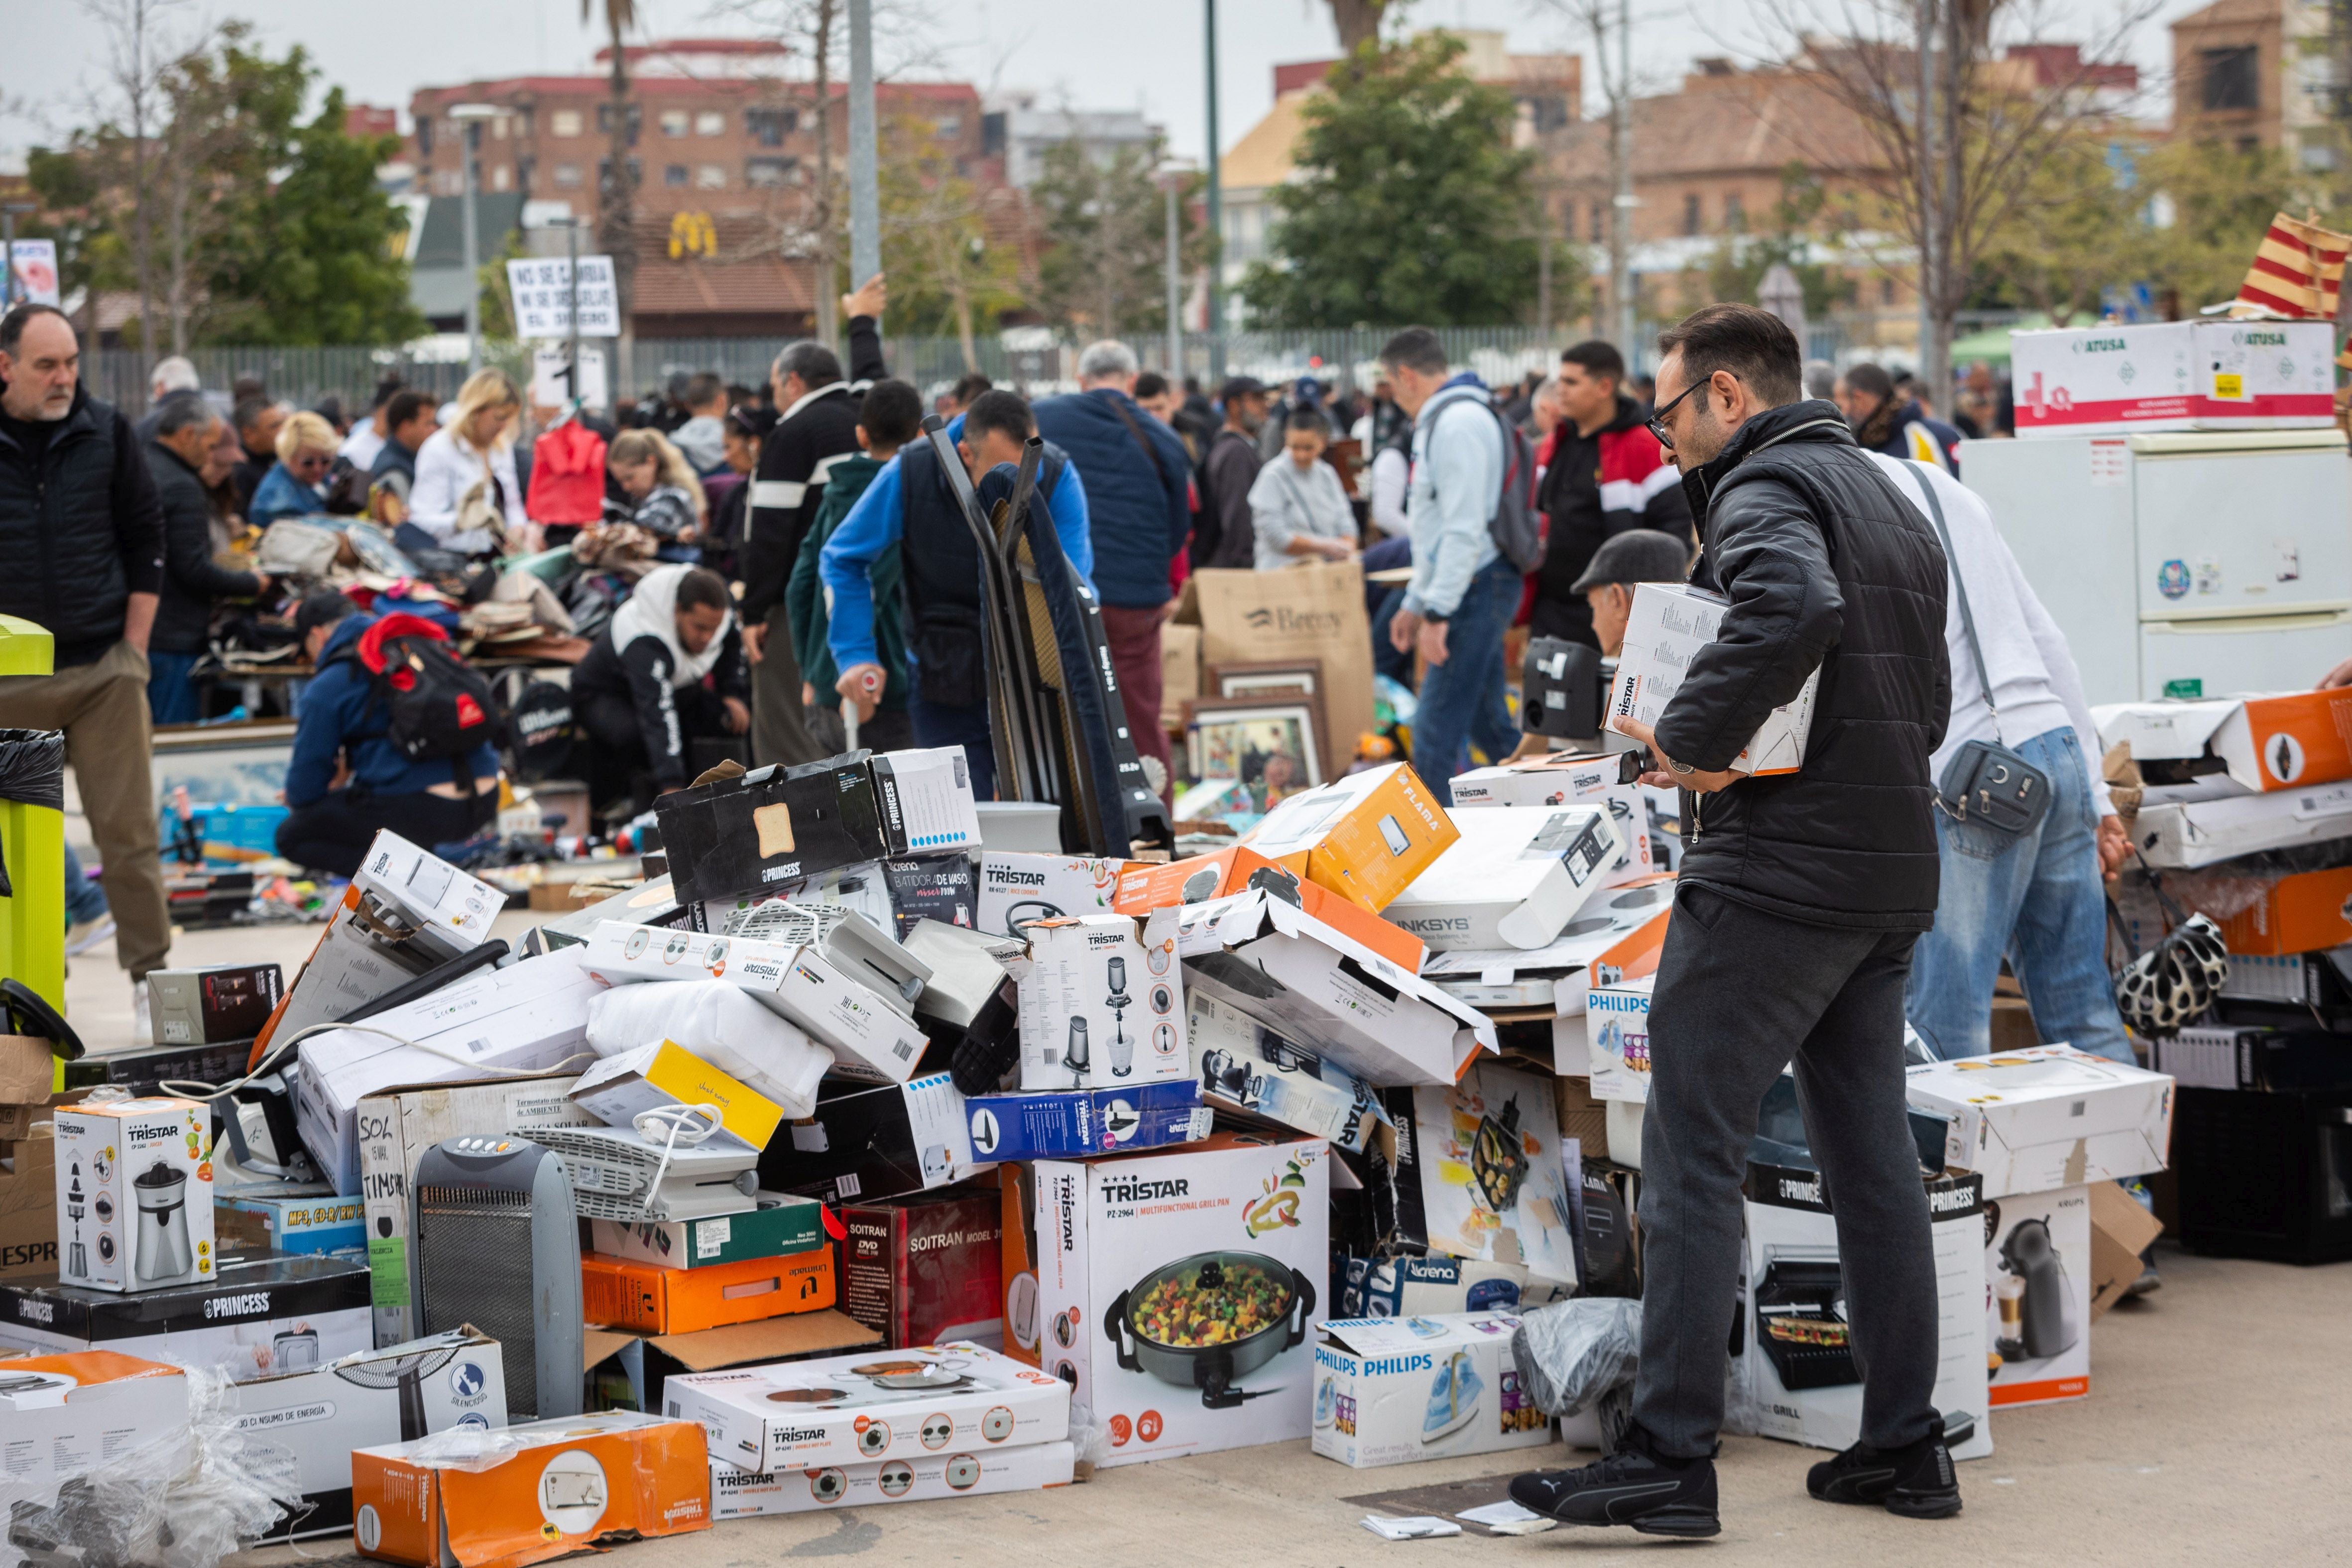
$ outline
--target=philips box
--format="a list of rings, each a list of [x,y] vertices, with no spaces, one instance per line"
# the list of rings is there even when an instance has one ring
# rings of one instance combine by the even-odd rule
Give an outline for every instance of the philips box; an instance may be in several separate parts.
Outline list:
[[[1138,1151],[1207,1138],[1213,1118],[1197,1082],[1171,1080],[1115,1089],[973,1096],[965,1101],[976,1158],[999,1162],[1071,1157]]]
[[[1716,638],[1727,600],[1685,584],[1644,583],[1636,585],[1607,719],[1609,729],[1625,734],[1629,721],[1654,727],[1679,689],[1692,662]],[[1803,761],[1819,680],[1817,667],[1794,700],[1772,711],[1729,765],[1730,771],[1758,776],[1796,773]]]
[[[1177,910],[1165,910],[1139,918],[1115,913],[1039,921],[1026,928],[1027,957],[1013,965],[1018,985],[1021,1045],[1020,1086],[1024,1091],[1101,1089],[1180,1079],[1186,1076],[1184,988],[1176,952]]]
[[[1601,1100],[1646,1102],[1651,1071],[1649,1017],[1654,974],[1592,987],[1586,995],[1585,1025],[1592,1096]]]
[[[978,930],[1000,935],[1024,936],[1027,927],[1039,920],[1110,913],[1120,878],[1130,863],[1121,859],[988,851],[978,857]]]
[[[1601,880],[1604,889],[1649,875],[1655,869],[1640,784],[1620,782],[1620,753],[1549,752],[1457,774],[1451,782],[1453,811],[1499,806],[1528,807],[1575,805],[1605,805],[1619,839],[1619,855]]]
[[[766,1473],[741,1470],[716,1458],[711,1460],[712,1514],[718,1521],[805,1512],[818,1512],[878,1504],[1043,1489],[1070,1484],[1075,1473],[1075,1447],[1067,1441],[929,1455],[879,1462]]]
[[[318,1367],[331,1359],[371,1348],[369,1295],[366,1266],[346,1258],[274,1256],[226,1263],[205,1281],[133,1296],[39,1282],[0,1283],[0,1342],[38,1352],[107,1350],[190,1366],[219,1369],[236,1382]]]
[[[209,1110],[193,1101],[156,1097],[59,1107],[54,1112],[55,1192],[60,1283],[98,1290],[132,1292],[209,1282],[215,1273],[213,1167],[205,1156],[212,1136]]]
[[[1985,1339],[1973,1346],[1990,1366],[1990,1402],[2000,1406],[2063,1402],[2088,1397],[2094,1273],[2090,1189],[2085,1185],[1986,1200],[1979,1298]]]
[[[1385,918],[1419,936],[1431,949],[1540,949],[1553,942],[1582,905],[1602,885],[1606,870],[1616,859],[1619,842],[1605,805],[1556,807],[1502,807],[1468,814],[1455,819],[1460,837],[1383,910]]]
[[[2329,321],[2218,321],[2126,323],[2013,332],[2011,340],[2018,437],[2173,430],[2323,427],[2333,422],[2333,328]]]
[[[1522,1387],[1510,1343],[1520,1320],[1508,1313],[1486,1311],[1447,1316],[1342,1320],[1318,1324],[1324,1341],[1317,1346],[1313,1453],[1360,1468],[1545,1446],[1551,1442],[1551,1422]]]
[[[2174,1084],[2168,1076],[2126,1066],[2063,1046],[2050,1047],[1914,1066],[1906,1069],[1906,1092],[1911,1107],[1948,1120],[1946,1166],[1981,1174],[1987,1199],[2141,1174],[2165,1168],[2168,1152]]]
[[[1300,1046],[1226,1002],[1195,989],[1187,998],[1191,1067],[1202,1100],[1211,1106],[1269,1119],[1307,1135],[1324,1138],[1337,1148],[1360,1153],[1387,1118],[1372,1084]]]

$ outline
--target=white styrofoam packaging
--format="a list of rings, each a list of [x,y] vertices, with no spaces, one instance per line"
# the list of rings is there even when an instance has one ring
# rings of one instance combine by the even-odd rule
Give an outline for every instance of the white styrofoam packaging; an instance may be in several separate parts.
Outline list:
[[[213,1172],[205,1153],[211,1141],[209,1112],[196,1102],[167,1097],[58,1107],[54,1113],[58,1282],[99,1290],[133,1292],[211,1280],[215,1271]]]
[[[2011,348],[2018,437],[2176,430],[2324,427],[2333,421],[2333,328],[2327,321],[2221,321],[2126,323],[2012,332]]]
[[[1549,1445],[1552,1424],[1521,1385],[1510,1343],[1520,1320],[1507,1312],[1481,1311],[1442,1316],[1363,1318],[1322,1322],[1315,1353],[1316,1384],[1311,1449],[1317,1454],[1360,1468]]]
[[[1175,951],[1179,910],[1164,908],[1141,918],[1112,913],[1043,920],[1028,925],[1025,966],[1017,968],[1021,1054],[1020,1087],[1025,1091],[1102,1089],[1184,1079],[1188,1072],[1184,986]]]
[[[1747,1176],[1739,1305],[1734,1352],[1762,1434],[1828,1449],[1842,1449],[1860,1441],[1864,1390],[1848,1338],[1847,1303],[1850,1294],[1838,1246],[1837,1229],[1817,1172],[1750,1164]],[[1987,1457],[1993,1447],[1988,1415],[1987,1363],[1982,1337],[1984,1205],[1974,1175],[1948,1175],[1927,1181],[1937,1302],[1937,1378],[1931,1401],[1953,1430],[1965,1415],[1975,1430],[1950,1448],[1956,1460]]]
[[[1949,1119],[1946,1165],[1982,1175],[1989,1199],[2163,1170],[2168,1154],[2174,1085],[2172,1078],[2058,1045],[1913,1066],[1906,1069],[1906,1094],[1911,1107]]]
[[[1119,878],[1129,863],[1121,859],[988,851],[978,856],[977,930],[1001,935],[1023,935],[1027,926],[1038,920],[1110,913]]]
[[[1499,807],[1470,813],[1454,820],[1460,837],[1382,910],[1382,917],[1420,937],[1433,950],[1506,948],[1528,951],[1549,945],[1602,883],[1620,845],[1605,805],[1549,807]]]
[[[1619,782],[1620,761],[1617,753],[1591,754],[1554,752],[1468,771],[1451,780],[1454,811],[1500,806],[1528,807],[1570,805],[1606,805],[1619,841],[1618,857],[1604,873],[1600,886],[1612,888],[1651,874],[1655,869],[1641,784]]]
[[[1412,1093],[1416,1134],[1413,1148],[1426,1239],[1432,1249],[1456,1257],[1519,1265],[1537,1279],[1571,1288],[1578,1283],[1571,1209],[1552,1082],[1493,1061],[1480,1060],[1453,1086],[1416,1086]]]
[[[1362,1152],[1387,1115],[1373,1087],[1333,1062],[1327,1062],[1223,1001],[1195,990],[1187,996],[1189,1058],[1205,1102],[1265,1117],[1350,1152]]]
[[[1649,1089],[1651,1065],[1649,1015],[1654,983],[1654,974],[1592,987],[1587,994],[1584,1020],[1592,1095],[1599,1100],[1645,1102]]]
[[[697,1421],[705,1428],[711,1458],[750,1471],[771,1474],[950,1453],[991,1451],[1066,1440],[1072,1395],[1068,1384],[967,1341],[938,1346],[870,1351],[845,1356],[670,1376],[662,1394],[665,1415]]]
[[[1268,1143],[1226,1136],[1181,1149],[1130,1157],[1035,1163],[1039,1350],[1045,1373],[1071,1386],[1074,1407],[1087,1411],[1108,1442],[1105,1466],[1307,1437],[1313,1419],[1312,1331],[1318,1301],[1328,1288],[1329,1148],[1320,1139]]]
[[[1075,1471],[1075,1446],[1066,1440],[1005,1448],[967,1449],[882,1461],[772,1473],[743,1471],[714,1457],[711,1460],[712,1517],[718,1521],[770,1515],[824,1511],[877,1504],[1044,1489],[1071,1483]]]
[[[1990,1374],[1990,1401],[1998,1407],[2085,1399],[2090,1391],[2093,1277],[2089,1188],[2079,1184],[2053,1191],[1987,1199],[1979,1283],[1984,1340],[1975,1347],[1987,1361],[1999,1361]]]
[[[1686,584],[1646,583],[1636,584],[1607,718],[1609,728],[1622,734],[1629,721],[1654,727],[1679,689],[1694,658],[1715,639],[1728,601]],[[1729,765],[1730,771],[1759,776],[1795,773],[1803,762],[1819,681],[1817,667],[1793,700],[1772,711]]]

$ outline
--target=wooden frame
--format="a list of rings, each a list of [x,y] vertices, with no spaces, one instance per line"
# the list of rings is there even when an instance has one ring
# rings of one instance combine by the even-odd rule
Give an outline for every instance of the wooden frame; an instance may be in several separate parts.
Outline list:
[[[1318,658],[1301,659],[1225,663],[1211,666],[1202,693],[1203,697],[1264,699],[1284,691],[1297,691],[1316,698],[1319,705],[1324,689],[1322,662]]]
[[[1290,758],[1294,778],[1283,786],[1286,794],[1324,784],[1321,747],[1326,725],[1320,695],[1294,689],[1276,694],[1229,698],[1203,696],[1192,703],[1186,728],[1186,759],[1194,781],[1227,776],[1253,785],[1264,777],[1265,763],[1282,756]],[[1251,777],[1251,755],[1257,757],[1256,777]],[[1270,751],[1264,742],[1276,740],[1280,749]]]

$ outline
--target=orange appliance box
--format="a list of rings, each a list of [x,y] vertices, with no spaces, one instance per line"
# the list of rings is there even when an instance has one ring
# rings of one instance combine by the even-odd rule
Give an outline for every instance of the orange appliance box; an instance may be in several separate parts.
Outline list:
[[[1034,1236],[1036,1199],[1034,1163],[1005,1163],[997,1167],[1001,1194],[1000,1281],[1005,1294],[1003,1343],[1004,1355],[1033,1366],[1041,1366],[1041,1326],[1038,1320],[1039,1291]]]
[[[1417,936],[1315,883],[1251,848],[1237,847],[1165,864],[1131,863],[1118,879],[1113,907],[1118,912],[1139,916],[1156,909],[1198,903],[1259,886],[1299,906],[1309,914],[1412,973],[1420,972],[1426,947]]]
[[[2284,876],[2267,885],[2253,903],[2221,924],[2229,952],[2250,955],[2274,956],[2307,952],[2352,942],[2352,868],[2337,868]]]
[[[2231,778],[2249,791],[2265,792],[2308,788],[2352,777],[2352,689],[2333,689],[2267,696],[2126,703],[2098,710],[2101,745],[2128,742],[2136,761],[2199,760],[2219,762]]]
[[[711,1527],[707,1444],[699,1424],[627,1412],[610,1412],[472,1432],[447,1431],[418,1442],[356,1449],[352,1454],[355,1545],[366,1556],[418,1568],[520,1568],[613,1541],[678,1534]]]
[[[832,1248],[828,1247],[793,1255],[748,1259],[696,1269],[677,1269],[593,1253],[583,1255],[583,1313],[585,1321],[614,1328],[656,1334],[682,1333],[829,1308],[836,1301],[836,1282]]]
[[[1248,847],[1371,913],[1379,913],[1460,837],[1446,810],[1408,764],[1393,763],[1342,777],[1320,787],[1288,796],[1268,812],[1248,837]]]

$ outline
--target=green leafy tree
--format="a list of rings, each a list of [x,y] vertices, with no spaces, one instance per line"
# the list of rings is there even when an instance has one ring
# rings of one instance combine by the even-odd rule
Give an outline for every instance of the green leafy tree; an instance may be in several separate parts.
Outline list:
[[[2282,209],[2302,214],[2304,193],[2288,153],[2279,148],[2238,149],[2218,142],[2175,141],[2154,149],[2138,165],[2152,222],[2135,232],[2118,259],[2140,263],[2132,272],[2161,293],[2175,293],[2183,315],[2235,296],[2273,216]]]
[[[1166,197],[1154,174],[1163,157],[1160,146],[1122,146],[1108,159],[1096,158],[1075,139],[1049,147],[1030,194],[1048,243],[1039,260],[1035,303],[1052,322],[1085,335],[1116,337],[1165,330]],[[1188,202],[1180,199],[1180,262],[1186,275],[1206,263],[1205,238]]]
[[[1241,286],[1255,321],[1283,329],[1372,324],[1490,325],[1518,320],[1532,307],[1539,262],[1533,153],[1510,147],[1515,110],[1507,93],[1475,83],[1458,66],[1465,45],[1450,34],[1430,33],[1399,44],[1366,43],[1331,70],[1328,89],[1308,101],[1294,180],[1272,194],[1276,216],[1267,238],[1274,260],[1253,263]]]
[[[1801,162],[1792,162],[1780,172],[1780,189],[1763,233],[1728,236],[1717,248],[1708,264],[1707,285],[1715,300],[1753,302],[1765,274],[1775,265],[1787,265],[1801,287],[1808,319],[1820,321],[1834,308],[1853,302],[1856,282],[1834,265],[1807,260],[1816,241],[1834,241],[1840,225],[1825,191]]]
[[[941,142],[929,120],[908,115],[895,118],[882,142],[878,183],[883,268],[890,281],[890,300],[885,324],[892,331],[928,335],[950,331],[958,337],[967,370],[978,370],[977,331],[993,328],[1002,313],[1021,304],[1018,246],[991,239],[984,197],[971,180],[957,172],[952,149]]]
[[[2089,127],[2056,143],[2026,176],[2029,189],[1986,246],[1979,266],[1981,298],[2045,312],[2056,327],[2098,315],[2105,289],[2139,280],[2137,267],[2149,256],[2151,232],[2145,218],[2150,193],[2138,179],[2130,146]]]

